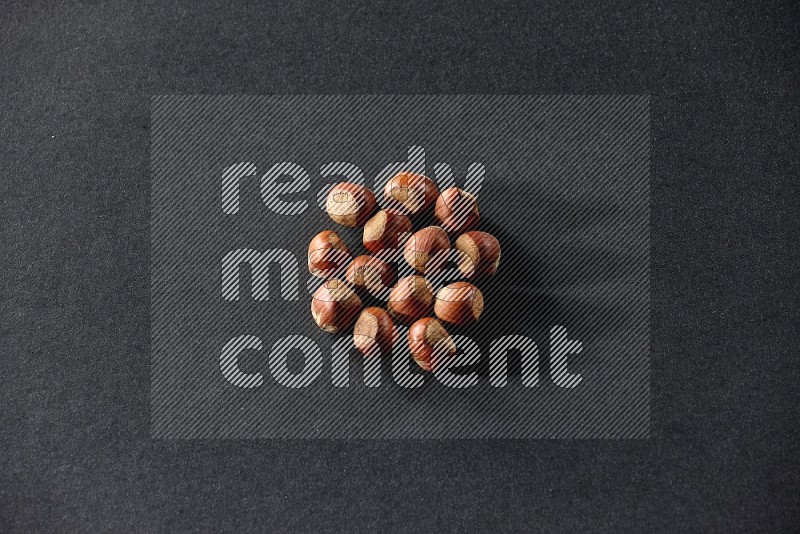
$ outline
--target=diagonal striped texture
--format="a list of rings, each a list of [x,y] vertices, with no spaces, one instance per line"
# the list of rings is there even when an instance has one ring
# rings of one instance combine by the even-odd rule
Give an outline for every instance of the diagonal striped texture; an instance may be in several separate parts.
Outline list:
[[[152,299],[152,435],[157,438],[646,438],[649,434],[649,98],[645,96],[386,96],[162,96],[152,100]],[[370,187],[383,207],[383,185],[400,170],[427,175],[442,189],[459,186],[475,197],[480,215],[476,228],[498,237],[502,251],[497,275],[474,280],[485,302],[478,323],[464,326],[444,325],[460,352],[427,374],[412,361],[405,340],[407,325],[397,325],[394,353],[366,357],[353,348],[352,333],[328,334],[317,327],[310,312],[311,294],[321,284],[306,271],[310,238],[325,229],[336,230],[354,255],[364,254],[361,229],[338,226],[324,213],[326,194],[336,182],[349,181]],[[435,292],[458,279],[463,258],[453,252],[442,269],[428,277]],[[446,205],[458,226],[471,211],[471,197],[452,196]],[[399,277],[412,275],[401,251],[381,257],[397,264]],[[432,209],[413,219],[414,231],[435,223]],[[370,295],[361,295],[363,306],[386,306]]]

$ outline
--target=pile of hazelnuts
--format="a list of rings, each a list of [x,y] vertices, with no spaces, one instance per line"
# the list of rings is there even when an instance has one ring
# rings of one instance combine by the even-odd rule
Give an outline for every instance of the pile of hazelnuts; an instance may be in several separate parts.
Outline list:
[[[363,245],[371,254],[353,257],[348,247],[334,230],[326,230],[313,237],[308,249],[308,267],[312,274],[323,279],[311,302],[312,316],[319,327],[330,333],[345,332],[352,326],[355,347],[367,356],[388,355],[400,340],[395,324],[408,326],[408,347],[412,357],[422,369],[432,372],[443,359],[455,356],[457,349],[445,325],[465,326],[477,322],[483,312],[484,300],[481,292],[472,282],[497,273],[501,252],[498,240],[489,233],[474,230],[480,219],[476,197],[460,188],[450,187],[440,193],[434,181],[421,174],[401,172],[388,181],[383,191],[385,208],[377,211],[378,204],[372,191],[357,183],[339,183],[332,187],[326,198],[326,212],[335,223],[352,228],[363,226]],[[444,271],[446,265],[455,265],[460,280],[434,291],[436,276]],[[436,224],[413,231],[412,220],[420,221],[433,205]],[[415,273],[398,279],[396,265],[404,260]],[[370,297],[386,303],[386,307],[363,307],[362,298]]]

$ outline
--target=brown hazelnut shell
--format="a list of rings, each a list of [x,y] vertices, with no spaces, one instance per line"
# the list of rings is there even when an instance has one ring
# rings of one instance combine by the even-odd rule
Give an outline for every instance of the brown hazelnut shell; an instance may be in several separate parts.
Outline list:
[[[355,323],[353,334],[354,345],[359,351],[368,356],[379,355],[387,355],[391,353],[395,334],[393,321],[386,310],[376,307],[369,307],[362,310]]]
[[[433,313],[433,287],[423,276],[411,275],[400,279],[389,294],[387,309],[393,319],[404,324],[408,324]]]
[[[336,279],[331,279],[326,281],[317,289],[312,298],[311,305],[312,316],[319,327],[327,332],[334,333],[343,331],[350,327],[362,307],[362,303],[356,292],[342,280]]]
[[[412,229],[412,224],[408,217],[399,211],[394,209],[386,209],[379,211],[365,223],[363,237],[363,243],[366,249],[374,253],[384,249],[397,249],[401,244],[401,235],[411,233]]]
[[[346,244],[335,231],[326,230],[313,237],[309,245],[307,260],[310,273],[315,276],[322,278],[327,278],[333,275],[338,268],[346,266],[352,259],[351,254]]]
[[[372,294],[376,295],[381,290],[391,288],[396,280],[397,273],[395,267],[391,264],[378,258],[367,255],[362,255],[357,257],[351,262],[346,271],[345,276],[348,283],[357,290],[365,294]]]
[[[447,358],[453,357],[456,353],[457,349],[454,342],[440,321],[435,318],[427,317],[414,322],[408,330],[408,340],[410,352],[416,363],[425,371],[435,371],[440,364]]]
[[[425,274],[427,270],[444,262],[444,257],[436,260],[437,265],[431,263],[437,253],[449,249],[450,245],[447,233],[441,228],[437,226],[431,226],[422,229],[416,232],[409,238],[404,247],[403,254],[407,263],[419,273]]]
[[[451,234],[458,234],[473,229],[478,223],[480,216],[478,209],[477,200],[472,194],[456,187],[452,187],[442,191],[435,204],[434,215],[442,228]]]
[[[425,212],[432,206],[439,194],[436,184],[428,176],[409,172],[400,172],[388,181],[384,188],[384,197],[389,207],[395,208],[411,215],[416,215]]]
[[[469,260],[464,259],[464,262],[459,264],[459,268],[464,275],[471,278],[475,278],[481,276],[490,276],[496,273],[500,262],[501,250],[498,240],[492,235],[488,233],[479,231],[471,231],[463,234],[456,239],[454,246],[456,249],[466,254]]]
[[[326,199],[326,211],[332,220],[346,227],[354,227],[363,225],[375,210],[377,206],[377,202],[371,190],[359,184],[351,183],[338,183],[329,192]]]
[[[435,294],[434,311],[436,316],[443,321],[460,326],[476,323],[483,311],[485,301],[481,292],[475,285],[461,281],[452,283],[442,288]]]

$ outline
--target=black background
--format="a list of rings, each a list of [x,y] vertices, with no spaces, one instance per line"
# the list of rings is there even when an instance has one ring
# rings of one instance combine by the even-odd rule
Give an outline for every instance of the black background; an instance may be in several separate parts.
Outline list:
[[[792,182],[798,177],[798,12],[789,2],[699,4],[560,2],[542,4],[341,2],[232,5],[224,2],[84,4],[21,2],[0,7],[2,214],[2,387],[0,391],[0,529],[5,531],[58,530],[410,529],[787,531],[800,522],[798,468],[797,229]],[[648,93],[652,95],[652,439],[624,441],[152,441],[149,437],[149,95],[174,93],[320,94],[409,93]]]
[[[460,95],[338,96],[168,97],[154,99],[152,116],[151,233],[151,434],[160,438],[382,438],[505,438],[647,437],[649,426],[649,157],[648,99],[637,96],[500,97]],[[487,173],[479,193],[480,229],[490,231],[502,244],[502,270],[475,283],[486,295],[485,311],[477,325],[447,328],[449,333],[470,336],[483,361],[469,369],[483,375],[474,388],[458,389],[443,386],[429,374],[423,387],[409,389],[394,382],[390,359],[383,360],[383,387],[370,388],[363,383],[364,355],[351,347],[348,388],[332,385],[332,344],[346,339],[323,332],[309,314],[312,297],[301,274],[299,299],[289,302],[279,297],[281,268],[271,268],[270,300],[258,301],[249,294],[254,284],[253,268],[240,268],[240,300],[224,301],[220,293],[221,261],[233,249],[286,249],[305,272],[309,240],[324,228],[334,229],[354,254],[363,254],[362,228],[350,229],[334,224],[316,202],[327,181],[318,174],[323,164],[345,159],[363,170],[366,185],[380,191],[374,180],[392,161],[409,161],[409,142],[425,151],[421,171],[444,187],[435,162],[451,164],[454,181],[462,185],[470,162],[480,161]],[[298,216],[279,215],[264,205],[258,177],[239,180],[239,213],[226,215],[220,208],[220,174],[239,160],[253,162],[260,176],[278,161],[292,161],[309,172],[310,191],[286,196],[314,204]],[[306,388],[286,388],[273,379],[271,346],[289,334],[302,335],[322,350],[321,375]],[[520,351],[508,356],[508,384],[501,389],[490,386],[488,358],[492,341],[508,335],[522,335],[537,343],[539,384],[524,388]],[[266,375],[260,388],[233,387],[220,373],[220,351],[235,335],[255,335],[264,343],[263,351],[246,351],[237,357],[241,371]],[[583,345],[580,354],[569,354],[568,371],[582,375],[578,388],[566,389],[551,381],[550,328],[558,324]],[[305,355],[296,351],[286,357],[294,373],[309,367]],[[412,220],[416,230],[435,223],[431,212]],[[398,277],[414,273],[401,258]],[[366,303],[385,307],[385,301],[365,299]]]

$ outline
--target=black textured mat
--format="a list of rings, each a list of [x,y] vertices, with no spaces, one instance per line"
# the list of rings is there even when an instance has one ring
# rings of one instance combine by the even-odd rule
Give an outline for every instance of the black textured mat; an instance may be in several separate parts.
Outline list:
[[[798,9],[789,2],[646,5],[634,2],[469,3],[301,2],[234,4],[222,2],[113,3],[19,2],[0,7],[0,90],[2,283],[0,454],[0,531],[468,530],[481,531],[792,531],[798,523],[797,255],[796,178],[798,174]],[[353,441],[293,440],[164,442],[151,440],[149,327],[150,101],[154,94],[651,94],[651,438],[629,441],[509,440]]]

